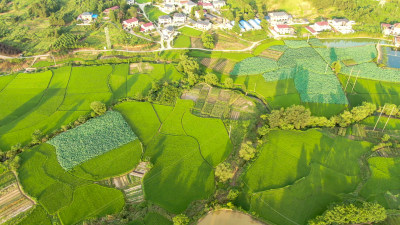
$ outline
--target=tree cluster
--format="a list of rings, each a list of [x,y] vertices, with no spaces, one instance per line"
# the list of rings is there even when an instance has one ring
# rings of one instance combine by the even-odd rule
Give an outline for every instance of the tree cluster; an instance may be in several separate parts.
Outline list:
[[[234,172],[229,163],[226,162],[218,164],[215,170],[215,175],[218,179],[220,181],[224,183],[225,182],[229,180],[234,176]]]
[[[178,97],[180,96],[181,92],[177,83],[170,83],[166,82],[162,83],[153,82],[151,90],[149,92],[148,96],[148,100],[152,102],[157,102],[163,104],[169,105],[173,105]]]
[[[213,49],[215,47],[214,42],[214,38],[212,34],[205,32],[203,32],[201,36],[202,42],[204,47],[208,49]]]
[[[182,72],[187,76],[187,80],[189,84],[189,85],[193,85],[198,82],[199,77],[198,74],[200,66],[196,60],[190,57],[189,58],[186,54],[182,54],[179,63],[177,66],[177,69]]]
[[[342,204],[334,205],[324,212],[323,215],[319,216],[313,220],[309,221],[309,225],[316,225],[351,224],[369,224],[381,222],[385,220],[387,216],[386,213],[385,208],[377,203],[364,202],[360,204],[352,204],[354,203],[346,204]]]
[[[81,47],[78,45],[78,41],[82,38],[80,36],[69,33],[64,33],[56,40],[52,46],[52,49],[57,50],[65,50],[75,48]]]
[[[346,127],[355,122],[359,122],[376,112],[376,105],[367,102],[363,102],[361,106],[356,106],[350,111],[345,111],[338,115],[334,116],[329,119],[325,117],[318,117],[312,116],[310,110],[300,105],[294,105],[290,107],[286,108],[282,108],[279,110],[273,110],[270,114],[263,115],[260,117],[266,121],[266,123],[263,127],[259,128],[258,132],[260,135],[264,135],[271,129],[282,129],[284,130],[303,129],[307,127],[333,127],[337,125],[341,127]]]

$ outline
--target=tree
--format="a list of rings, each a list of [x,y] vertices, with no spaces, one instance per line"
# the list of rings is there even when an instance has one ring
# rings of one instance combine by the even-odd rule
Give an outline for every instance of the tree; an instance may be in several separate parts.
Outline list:
[[[278,127],[285,130],[300,129],[302,129],[308,126],[310,121],[311,115],[311,113],[309,109],[307,109],[303,106],[298,105],[294,105],[285,109],[281,108],[280,110],[273,110],[269,116],[268,117],[269,125],[271,129],[276,128]]]
[[[345,127],[349,126],[352,122],[353,118],[352,114],[348,111],[344,111],[343,113],[338,116],[338,120],[337,122],[341,127]]]
[[[40,143],[41,139],[43,135],[41,131],[38,129],[34,131],[31,136],[32,139],[32,143],[35,144]]]
[[[333,68],[336,74],[339,74],[341,71],[341,65],[340,61],[335,61],[332,65]]]
[[[351,111],[353,120],[356,122],[363,120],[374,113],[375,112],[377,107],[376,106],[375,104],[366,102],[363,102],[361,106],[357,106],[352,109]]]
[[[233,79],[228,77],[229,78],[226,78],[224,82],[224,86],[227,88],[233,88],[234,84]]]
[[[319,216],[313,220],[309,221],[310,225],[350,224],[369,224],[381,222],[385,220],[387,216],[386,213],[385,208],[377,203],[364,202],[360,204],[352,204],[354,203],[346,204],[340,204],[331,206],[328,210],[323,213],[323,215]]]
[[[234,176],[234,173],[232,169],[230,164],[226,162],[222,163],[221,163],[216,167],[215,172],[215,176],[220,180],[218,181],[224,182],[228,181],[230,179]]]
[[[190,57],[189,58],[186,54],[182,54],[179,63],[177,67],[177,69],[183,72],[188,75],[190,73],[196,74],[199,69],[199,65],[197,61]]]
[[[189,224],[190,220],[189,219],[186,215],[182,214],[180,214],[174,217],[173,218],[173,224],[176,225],[185,225]]]
[[[238,190],[234,189],[230,190],[227,196],[227,199],[231,201],[233,201],[238,197],[240,192]]]
[[[91,109],[98,115],[103,115],[107,110],[107,109],[105,104],[99,101],[95,101],[90,104]]]
[[[204,77],[205,82],[208,84],[213,85],[217,85],[219,81],[217,76],[215,74],[211,73],[207,73]]]
[[[256,150],[252,145],[252,143],[248,141],[249,142],[243,143],[242,142],[241,149],[239,151],[239,156],[246,161],[247,161],[255,157],[256,151]]]
[[[201,37],[203,44],[204,47],[209,49],[213,49],[215,47],[214,42],[214,38],[210,33],[204,32],[203,32]]]
[[[20,165],[20,158],[18,155],[14,157],[9,163],[9,168],[13,171],[17,171]]]

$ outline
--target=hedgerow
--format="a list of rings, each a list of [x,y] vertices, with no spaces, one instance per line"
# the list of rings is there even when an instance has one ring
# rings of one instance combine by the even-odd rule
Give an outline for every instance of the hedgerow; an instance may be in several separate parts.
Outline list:
[[[274,61],[266,58],[260,57],[253,57],[251,58],[247,58],[236,64],[232,72],[231,71],[231,75],[254,75],[277,69],[278,67],[277,63]]]
[[[49,143],[56,147],[57,153],[57,158],[60,164],[64,169],[68,170],[81,163],[123,145],[137,138],[120,113],[111,110],[102,116],[90,120],[86,123],[73,129],[59,135],[49,141]]]

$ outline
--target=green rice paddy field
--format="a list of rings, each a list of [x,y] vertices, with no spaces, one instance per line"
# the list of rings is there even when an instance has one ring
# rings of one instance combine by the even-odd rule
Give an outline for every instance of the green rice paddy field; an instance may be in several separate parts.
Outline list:
[[[144,160],[149,160],[153,166],[141,181],[144,198],[172,214],[184,213],[193,201],[208,199],[214,194],[217,187],[214,171],[217,165],[229,158],[234,151],[233,142],[227,122],[216,118],[200,117],[191,113],[195,106],[192,100],[177,99],[174,105],[162,105],[154,103],[130,100],[116,103],[123,98],[142,98],[148,94],[154,81],[179,81],[184,77],[172,63],[140,63],[77,67],[67,66],[36,73],[21,73],[0,77],[0,149],[7,151],[17,144],[27,145],[31,140],[33,132],[39,129],[44,134],[52,133],[91,113],[90,102],[101,101],[113,109],[105,115],[98,117],[22,152],[18,176],[22,189],[38,203],[18,222],[22,224],[36,224],[39,220],[45,225],[57,220],[62,224],[78,224],[90,219],[119,213],[127,203],[123,191],[103,184],[104,180],[127,174]],[[358,191],[364,199],[378,202],[388,209],[398,209],[399,181],[397,177],[399,170],[398,158],[371,157],[367,160],[371,175],[363,184],[364,172],[358,162],[362,155],[370,153],[374,143],[353,140],[324,129],[310,129],[303,131],[274,130],[267,135],[266,140],[258,149],[258,155],[235,181],[243,185],[243,192],[234,203],[273,224],[306,224],[308,220],[322,213],[331,202],[340,201],[342,196]],[[259,98],[271,109],[277,109],[295,104],[307,106],[314,115],[330,117],[367,101],[380,105],[387,103],[400,104],[398,80],[383,68],[373,68],[380,74],[374,75],[360,70],[358,78],[350,77],[348,71],[371,67],[376,53],[370,46],[346,49],[328,49],[316,41],[276,41],[268,40],[263,42],[252,52],[239,53],[190,51],[190,56],[198,58],[204,71],[215,72],[222,83],[229,78],[233,79],[235,89]],[[130,224],[172,224],[169,218],[155,212],[149,212],[141,218]],[[185,46],[190,42],[190,38],[202,35],[184,27],[182,40],[176,40],[175,44]],[[335,60],[344,60],[342,72],[336,75],[329,66]],[[385,128],[395,134],[400,128],[398,119],[392,118]],[[361,122],[369,129],[375,125],[378,116],[374,115]],[[383,116],[376,126],[382,130],[388,118]],[[109,114],[119,115],[117,120],[107,120]],[[368,51],[368,56],[358,55]]]

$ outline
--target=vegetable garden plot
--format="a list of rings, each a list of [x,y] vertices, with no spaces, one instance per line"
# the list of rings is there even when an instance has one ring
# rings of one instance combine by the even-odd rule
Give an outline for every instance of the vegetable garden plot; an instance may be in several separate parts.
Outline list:
[[[202,33],[203,32],[189,27],[184,27],[180,29],[179,28],[179,32],[180,32],[184,35],[192,37],[200,37]]]
[[[305,48],[287,49],[278,61],[278,64],[280,68],[285,67],[292,67],[301,66],[316,73],[325,74],[326,72],[327,67],[327,63],[321,57],[314,49],[310,47]]]
[[[376,58],[377,56],[377,51],[375,45],[367,45],[363,46],[352,47],[334,48],[315,48],[315,49],[325,60],[326,61],[330,63],[340,60],[341,61],[347,61],[351,60],[358,64],[370,62]]]
[[[302,102],[328,103],[333,104],[348,104],[348,101],[339,81],[334,75],[326,75],[316,74],[306,70],[299,68],[296,73],[294,79],[296,87],[300,94]]]
[[[174,47],[177,48],[190,48],[191,46],[191,38],[185,35],[180,35],[172,42],[174,43]]]
[[[378,67],[375,63],[362,63],[364,64],[354,65],[356,66],[346,67],[342,68],[341,72],[348,75],[349,75],[351,72],[352,76],[357,76],[358,72],[359,71],[360,71],[359,76],[360,78],[364,78],[382,81],[395,82],[400,82],[400,71],[396,69],[392,69],[382,68]]]
[[[109,111],[104,115],[90,120],[84,124],[57,136],[48,142],[56,147],[58,160],[64,169],[69,170],[73,168],[73,167],[102,154],[136,139],[135,135],[132,131],[129,126],[120,113],[113,111]]]
[[[253,58],[248,58],[236,64],[232,72],[231,71],[231,75],[253,75],[265,73],[265,72],[277,69],[278,67],[277,63],[274,61],[270,59],[259,57],[251,57]]]

